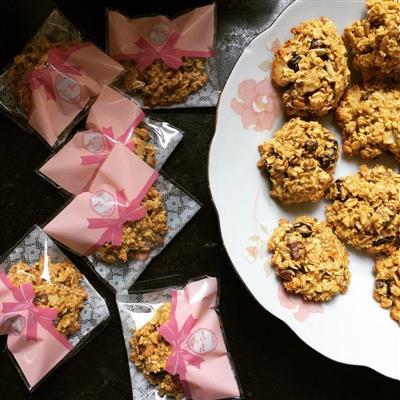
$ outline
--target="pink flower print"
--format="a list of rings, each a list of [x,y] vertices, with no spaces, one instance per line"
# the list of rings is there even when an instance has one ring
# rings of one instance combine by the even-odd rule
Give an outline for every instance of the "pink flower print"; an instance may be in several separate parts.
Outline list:
[[[240,83],[238,89],[238,99],[234,98],[231,102],[231,107],[234,112],[241,116],[242,124],[245,129],[251,129],[258,131],[270,130],[280,111],[280,101],[277,93],[268,79],[264,79],[258,83],[253,79],[248,79]]]
[[[267,50],[268,50],[273,53],[274,53],[281,48],[281,43],[279,39],[277,38],[275,38],[275,40],[268,42],[266,46]]]
[[[285,308],[294,310],[293,316],[296,320],[300,322],[304,322],[312,313],[323,313],[323,307],[321,303],[316,303],[304,301],[302,298],[294,295],[289,295],[279,284],[278,289],[278,298],[281,305]]]
[[[255,245],[250,246],[246,247],[245,252],[248,262],[253,263],[256,259],[258,255],[258,247]]]

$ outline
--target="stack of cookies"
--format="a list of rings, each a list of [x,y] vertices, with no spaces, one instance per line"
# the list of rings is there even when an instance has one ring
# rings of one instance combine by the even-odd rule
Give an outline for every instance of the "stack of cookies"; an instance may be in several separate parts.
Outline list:
[[[275,52],[272,74],[273,82],[282,89],[282,98],[286,114],[291,118],[272,138],[258,146],[261,157],[257,165],[261,172],[271,183],[270,195],[284,204],[316,202],[324,198],[332,202],[326,208],[326,223],[307,216],[300,216],[292,222],[282,220],[269,241],[268,249],[273,253],[272,264],[285,289],[290,293],[301,295],[306,300],[319,302],[331,300],[335,295],[345,293],[350,283],[349,256],[344,244],[374,255],[384,254],[384,258],[376,258],[374,268],[376,283],[373,297],[385,308],[390,309],[391,317],[400,323],[400,175],[381,164],[372,168],[362,165],[356,174],[334,180],[334,168],[339,155],[339,146],[334,134],[324,127],[317,119],[332,111],[342,131],[342,152],[348,156],[360,156],[368,160],[388,151],[400,160],[400,2],[396,0],[367,0],[367,17],[346,28],[343,41],[333,22],[324,17],[304,22],[291,30],[293,37]],[[349,87],[351,74],[348,64],[348,53],[346,45],[351,52],[353,69],[360,73],[360,83]]]

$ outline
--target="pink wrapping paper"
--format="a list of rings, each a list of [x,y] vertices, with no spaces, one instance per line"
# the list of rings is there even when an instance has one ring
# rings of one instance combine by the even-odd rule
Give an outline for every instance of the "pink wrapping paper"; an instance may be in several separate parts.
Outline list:
[[[7,341],[7,347],[12,354],[30,386],[33,387],[37,384],[72,350],[72,346],[65,337],[54,328],[50,320],[45,320],[41,323],[41,319],[45,318],[45,314],[52,313],[56,318],[57,314],[56,310],[45,309],[37,307],[32,304],[33,297],[29,298],[26,293],[33,292],[31,284],[26,285],[22,285],[18,288],[12,285],[4,273],[0,272],[0,330],[1,334],[8,334]],[[12,313],[9,309],[13,309]]]
[[[114,147],[101,167],[87,191],[78,195],[44,228],[45,232],[72,250],[83,255],[90,255],[105,241],[111,241],[116,245],[120,244],[123,223],[142,218],[144,209],[140,206],[140,201],[148,191],[158,176],[158,173],[149,166],[122,144],[117,143]]]
[[[115,11],[108,11],[108,39],[109,55],[118,60],[136,59],[139,70],[143,70],[157,58],[161,59],[173,68],[179,68],[182,56],[197,57],[213,57],[214,26],[215,4],[200,7],[173,19],[161,16],[130,19]]]
[[[32,99],[33,109],[28,122],[43,138],[50,146],[55,145],[59,136],[74,120],[86,106],[91,97],[96,96],[104,86],[109,84],[123,71],[123,67],[90,43],[81,43],[65,51],[50,48],[48,60],[49,64],[46,69],[34,69],[27,78],[32,91]]]
[[[184,289],[171,292],[172,306],[171,317],[169,321],[158,329],[159,333],[172,345],[173,351],[167,362],[167,371],[172,374],[179,374],[186,396],[195,400],[214,400],[241,396],[228,356],[218,316],[215,310],[217,303],[217,280],[213,278],[206,278],[187,284]]]
[[[64,146],[40,169],[41,173],[72,194],[77,195],[88,188],[98,170],[116,143],[122,143],[132,150],[134,145],[131,139],[135,129],[143,119],[144,113],[133,101],[107,86],[105,86],[90,110],[86,123],[88,130],[79,132]]]

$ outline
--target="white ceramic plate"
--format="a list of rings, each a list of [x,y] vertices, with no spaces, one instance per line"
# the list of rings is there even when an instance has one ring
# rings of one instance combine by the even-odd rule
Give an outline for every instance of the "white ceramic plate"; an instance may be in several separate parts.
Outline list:
[[[245,50],[234,68],[221,96],[218,109],[216,132],[211,146],[209,164],[209,176],[212,195],[219,215],[223,241],[234,266],[247,287],[264,308],[288,324],[300,338],[313,348],[331,359],[350,364],[368,366],[383,374],[400,380],[400,328],[389,316],[389,312],[381,308],[373,298],[374,279],[372,271],[373,258],[356,251],[350,251],[352,279],[348,292],[323,305],[308,304],[296,297],[290,297],[283,292],[270,266],[270,255],[266,253],[266,242],[281,218],[292,219],[301,214],[306,214],[323,219],[325,202],[300,206],[283,207],[269,197],[268,184],[256,168],[258,157],[257,145],[271,137],[276,129],[280,128],[284,120],[279,99],[270,82],[270,73],[274,48],[290,37],[290,29],[305,20],[325,15],[335,22],[340,33],[348,25],[365,14],[364,1],[317,0],[297,0],[284,11],[270,28],[255,38]],[[340,158],[336,168],[336,177],[356,172],[361,161]],[[340,143],[340,134],[327,118],[323,123],[337,133],[337,138]],[[377,161],[393,167],[393,159],[388,156]]]

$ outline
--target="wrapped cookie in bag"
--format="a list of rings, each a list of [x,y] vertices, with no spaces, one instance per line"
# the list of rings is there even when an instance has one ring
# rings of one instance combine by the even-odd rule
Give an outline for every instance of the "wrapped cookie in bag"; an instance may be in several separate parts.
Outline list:
[[[145,115],[138,105],[130,98],[116,90],[106,86],[91,107],[86,122],[87,130],[75,134],[72,139],[68,142],[40,168],[39,174],[47,178],[58,186],[75,195],[87,190],[96,175],[98,170],[116,143],[120,143],[124,145],[152,167],[159,170],[182,138],[182,131],[167,123]]]
[[[216,31],[215,4],[196,8],[173,19],[160,15],[152,17],[129,18],[116,11],[108,10],[108,53],[125,67],[125,72],[116,84],[123,90],[131,94],[145,106],[162,108],[167,107],[186,107],[215,106],[219,97],[218,74],[218,68],[214,52]]]
[[[114,81],[123,72],[123,67],[96,47],[92,43],[83,41],[79,31],[56,9],[50,15],[38,32],[14,60],[12,65],[0,76],[0,107],[13,119],[25,129],[38,133],[47,144],[54,147],[63,142],[69,132],[104,86]]]
[[[173,238],[194,215],[200,208],[199,204],[190,196],[165,179],[124,145],[117,143],[99,169],[88,190],[77,195],[44,229],[49,235],[73,251],[88,258],[90,264],[102,279],[117,291],[129,288],[148,264]]]
[[[7,335],[7,348],[30,392],[62,362],[77,352],[109,319],[109,311],[104,300],[66,256],[39,227],[34,227],[0,262],[0,335]]]
[[[217,310],[218,304],[218,283],[216,278],[207,277],[187,283],[183,288],[172,287],[150,291],[129,293],[121,292],[116,295],[128,355],[134,400],[169,398],[178,400],[182,399],[205,400],[229,399],[241,397],[238,381],[226,347],[224,335]]]

